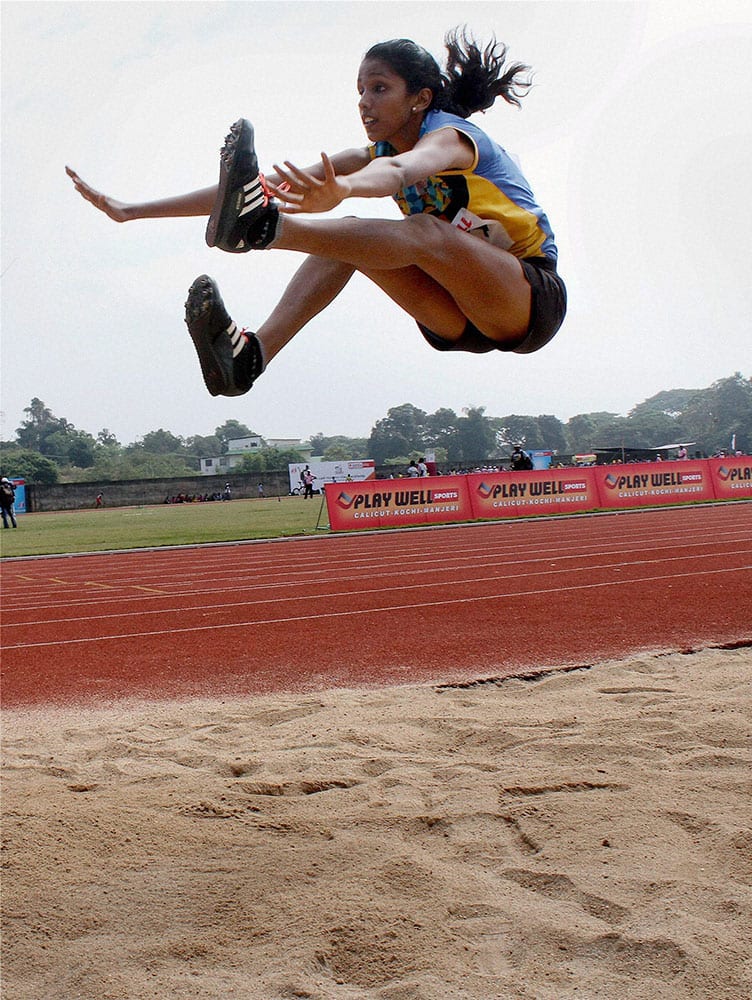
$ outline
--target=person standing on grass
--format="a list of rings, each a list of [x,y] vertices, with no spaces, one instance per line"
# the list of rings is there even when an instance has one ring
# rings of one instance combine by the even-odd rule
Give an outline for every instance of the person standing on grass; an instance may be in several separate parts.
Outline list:
[[[316,478],[307,465],[301,474],[301,478],[304,488],[304,499],[313,498],[313,483]]]
[[[213,395],[239,395],[247,392],[279,351],[341,292],[355,271],[364,274],[410,315],[431,347],[440,351],[533,353],[547,344],[560,328],[566,312],[566,289],[557,271],[557,250],[550,224],[513,157],[467,118],[492,106],[498,97],[516,106],[530,87],[529,68],[521,63],[506,64],[506,47],[494,40],[483,49],[464,31],[456,29],[445,37],[447,56],[444,71],[426,49],[406,38],[372,45],[361,62],[357,78],[358,108],[369,145],[321,157],[321,162],[304,170],[287,161],[265,177],[259,170],[252,124],[242,118],[231,127],[221,153],[219,185],[172,198],[137,204],[121,203],[91,188],[70,167],[66,169],[80,195],[118,222],[142,218],[209,215],[206,243],[232,253],[269,249],[293,250],[307,255],[272,313],[254,332],[238,327],[225,308],[215,280],[203,274],[189,288],[185,317],[208,391]],[[315,218],[351,198],[377,198],[393,196],[405,219]]]
[[[17,525],[14,508],[15,496],[15,487],[7,477],[0,478],[0,512],[2,516],[3,528],[6,529],[11,528],[15,529]]]

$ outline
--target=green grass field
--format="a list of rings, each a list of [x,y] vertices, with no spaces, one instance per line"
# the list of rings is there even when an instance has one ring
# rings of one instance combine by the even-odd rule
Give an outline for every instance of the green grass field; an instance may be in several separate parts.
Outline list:
[[[0,530],[0,556],[5,557],[59,554],[189,544],[197,544],[325,533],[329,530],[326,508],[322,510],[320,496],[308,501],[296,496],[258,500],[239,500],[220,502],[23,514],[17,516],[18,529]]]

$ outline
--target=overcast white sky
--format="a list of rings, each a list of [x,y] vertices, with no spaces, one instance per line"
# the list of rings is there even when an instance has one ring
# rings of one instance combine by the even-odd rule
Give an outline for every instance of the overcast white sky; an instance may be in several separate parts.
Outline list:
[[[365,436],[390,407],[409,402],[427,411],[483,405],[488,415],[553,413],[562,419],[599,409],[621,413],[664,388],[703,387],[738,370],[752,375],[752,284],[745,246],[752,230],[752,5],[743,2],[375,2],[6,2],[2,4],[2,438],[12,439],[32,396],[91,434],[107,427],[125,444],[161,427],[180,435],[207,434],[232,417],[268,437],[307,437],[314,433]],[[254,329],[272,308],[302,257],[285,251],[232,256],[204,246],[204,219],[160,220],[116,225],[79,199],[63,170],[67,162],[95,186],[126,201],[160,197],[216,183],[218,152],[229,124],[242,115],[254,121],[262,170],[283,159],[314,163],[322,149],[332,152],[365,142],[357,111],[356,75],[361,56],[374,41],[410,36],[442,58],[444,32],[460,20],[483,40],[493,32],[510,46],[510,57],[533,65],[536,83],[519,112],[501,102],[477,122],[518,157],[555,230],[571,305],[566,324],[552,344],[534,356],[447,356],[428,349],[411,320],[357,275],[334,305],[300,334],[245,397],[213,399],[206,393],[183,319],[186,291],[197,274],[216,277],[232,316]],[[399,217],[390,200],[346,203],[337,214]]]

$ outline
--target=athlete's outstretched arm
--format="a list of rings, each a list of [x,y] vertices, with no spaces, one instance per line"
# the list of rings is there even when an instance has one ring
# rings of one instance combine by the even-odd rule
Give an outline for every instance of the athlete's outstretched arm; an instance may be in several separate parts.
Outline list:
[[[96,190],[88,184],[71,168],[66,166],[66,172],[73,182],[74,186],[83,198],[116,222],[124,222],[137,219],[210,215],[216,197],[217,185],[174,197],[140,203],[124,203]]]
[[[287,214],[320,213],[329,211],[348,198],[375,198],[393,195],[401,189],[445,170],[470,168],[475,158],[475,148],[469,140],[454,129],[446,128],[424,135],[412,149],[391,157],[367,158],[359,167],[346,173],[338,169],[337,158],[322,153],[322,160],[317,170],[301,170],[287,160],[283,166],[275,165],[276,172],[285,182],[285,188],[274,188],[274,192],[282,203],[282,211]]]
[[[202,216],[210,216],[216,198],[217,185],[179,195],[146,202],[127,203],[116,199],[97,190],[87,183],[71,167],[66,166],[66,172],[82,197],[113,220],[120,223],[139,219]],[[350,149],[337,154],[330,159],[339,175],[347,175],[360,169],[370,160],[366,149]],[[307,169],[306,174],[314,178],[324,180],[324,166],[319,163]],[[286,179],[272,172],[266,178],[273,187],[281,183]]]

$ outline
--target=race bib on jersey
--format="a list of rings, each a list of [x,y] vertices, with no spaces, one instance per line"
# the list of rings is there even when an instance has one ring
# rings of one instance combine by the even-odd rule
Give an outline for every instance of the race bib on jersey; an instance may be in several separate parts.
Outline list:
[[[499,221],[482,219],[466,208],[460,210],[451,222],[453,226],[463,231],[484,239],[496,246],[508,250],[514,242]]]
[[[465,208],[460,210],[456,215],[452,221],[453,226],[463,231],[469,232],[474,229],[482,228],[485,224],[483,220],[472,212]]]

